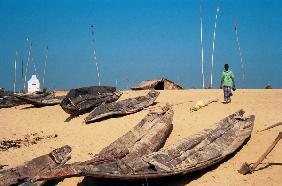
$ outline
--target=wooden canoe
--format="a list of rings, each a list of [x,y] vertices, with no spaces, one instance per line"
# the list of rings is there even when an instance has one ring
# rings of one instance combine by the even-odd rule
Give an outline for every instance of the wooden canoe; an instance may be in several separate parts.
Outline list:
[[[131,98],[111,103],[105,104],[103,104],[95,108],[85,119],[85,123],[90,123],[100,119],[115,115],[124,115],[134,113],[139,111],[153,104],[154,102],[157,98],[159,94],[160,93],[154,90],[150,90],[148,94],[144,96],[140,96],[135,98]]]
[[[66,96],[50,96],[52,97],[46,96],[48,97],[40,98],[33,98],[23,97],[22,100],[24,100],[27,104],[31,104],[37,107],[48,106],[50,106],[60,104],[65,97]]]
[[[235,152],[240,146],[242,146],[246,139],[250,137],[253,128],[255,116],[243,117],[244,111],[241,110],[225,118],[218,123],[216,129],[206,129],[199,133],[183,139],[159,151],[148,154],[141,157],[135,157],[123,159],[98,165],[89,165],[81,166],[77,171],[82,176],[89,176],[99,178],[113,178],[129,180],[132,179],[142,179],[163,177],[181,174],[186,174],[194,171],[203,169],[220,161],[230,154]]]
[[[0,109],[3,108],[8,108],[24,104],[26,103],[24,101],[17,98],[11,95],[6,95],[8,96],[0,97]]]
[[[26,94],[16,94],[14,95],[18,98],[30,98],[35,99],[47,97],[51,97],[55,95],[55,92],[53,91],[42,91],[44,92],[40,91],[37,91],[37,92]]]
[[[102,86],[92,86],[90,87],[84,87],[70,90],[66,96],[60,104],[63,110],[72,116],[76,116],[90,111],[94,108],[102,104],[103,103],[108,103],[116,101],[123,94],[120,92],[116,91],[116,87]]]
[[[63,165],[70,157],[71,147],[66,145],[60,148],[53,150],[51,153],[37,157],[28,162],[21,166],[2,171],[0,173],[0,184],[1,186],[12,185],[16,185],[21,184],[26,182],[30,182],[33,177],[42,171],[49,169],[50,169]],[[37,181],[33,183],[31,184],[33,185],[42,185],[46,182],[44,181]]]
[[[168,106],[164,106],[160,112],[151,112],[146,116],[131,130],[108,146],[101,150],[99,154],[95,155],[93,159],[83,162],[75,163],[70,165],[66,165],[62,167],[57,169],[53,169],[49,171],[42,172],[33,180],[47,180],[63,178],[76,176],[80,176],[81,168],[88,166],[97,166],[102,164],[106,164],[110,162],[115,162],[121,159],[123,160],[130,159],[143,156],[149,154],[158,150],[162,147],[170,133],[172,129],[173,110]]]
[[[46,97],[49,97],[54,96],[54,92],[52,91],[49,91],[45,92],[37,92],[30,94],[19,94],[5,93],[1,95],[0,96],[0,108],[8,108],[20,105],[27,104],[26,99],[30,99],[35,100],[42,99]]]

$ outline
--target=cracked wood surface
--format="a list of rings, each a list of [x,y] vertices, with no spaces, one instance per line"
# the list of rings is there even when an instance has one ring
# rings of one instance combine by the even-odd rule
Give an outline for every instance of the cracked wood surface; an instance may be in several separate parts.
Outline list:
[[[139,96],[135,98],[130,98],[116,102],[105,104],[103,104],[97,107],[85,118],[85,122],[88,123],[96,121],[96,120],[104,118],[115,115],[124,115],[134,113],[139,111],[153,104],[154,102],[157,98],[159,94],[160,93],[154,90],[151,90],[147,95],[143,96]]]
[[[225,118],[216,124],[218,126],[214,129],[206,129],[201,132],[181,140],[159,151],[151,153],[147,155],[122,159],[106,163],[95,165],[88,164],[90,165],[81,166],[79,170],[79,175],[90,176],[98,178],[138,179],[152,178],[168,176],[180,174],[184,174],[205,168],[218,162],[223,159],[228,155],[235,152],[250,136],[253,128],[255,116],[243,117],[244,111],[240,109],[239,111]]]
[[[101,86],[93,86],[89,87],[84,87],[70,90],[69,92],[63,100],[60,105],[65,112],[73,116],[76,116],[90,111],[95,107],[99,106],[103,103],[108,103],[113,102],[119,99],[119,98],[122,94],[122,93],[118,91],[117,92],[115,87]]]
[[[92,166],[107,165],[112,163],[110,162],[119,162],[121,158],[121,160],[125,160],[143,156],[149,154],[158,150],[162,147],[165,141],[171,132],[172,128],[173,110],[168,106],[163,107],[161,112],[151,112],[144,117],[134,128],[108,146],[101,150],[99,154],[95,155],[93,159],[84,162],[80,162],[69,165],[66,165],[61,168],[53,169],[49,171],[43,172],[37,176],[34,180],[46,180],[62,178],[77,176],[81,176],[84,171],[85,167]]]
[[[50,106],[60,104],[65,97],[66,96],[46,96],[48,97],[38,98],[30,98],[26,97],[20,98],[23,100],[28,104],[31,104],[35,106]]]
[[[51,153],[37,157],[26,163],[24,165],[13,168],[6,170],[0,172],[0,185],[3,186],[7,185],[24,184],[25,182],[29,182],[34,176],[45,170],[54,168],[63,165],[70,157],[71,147],[66,145],[60,148],[53,150]],[[42,185],[46,182],[44,181],[37,181],[39,182],[35,182],[31,185]]]

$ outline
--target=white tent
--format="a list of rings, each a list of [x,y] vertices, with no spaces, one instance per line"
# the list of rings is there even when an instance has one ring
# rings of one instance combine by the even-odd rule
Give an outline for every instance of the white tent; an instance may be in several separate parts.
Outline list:
[[[31,79],[28,81],[28,93],[34,93],[32,92],[40,91],[40,83],[36,76],[37,75],[32,75]]]

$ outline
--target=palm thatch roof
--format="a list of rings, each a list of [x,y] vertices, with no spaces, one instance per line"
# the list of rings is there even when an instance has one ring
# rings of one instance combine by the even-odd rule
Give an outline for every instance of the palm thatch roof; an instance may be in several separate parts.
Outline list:
[[[162,90],[169,90],[180,89],[184,89],[181,86],[165,78],[160,78],[162,79],[154,80],[147,80],[143,81],[140,83],[136,85],[131,88],[133,90],[145,90],[149,89]]]

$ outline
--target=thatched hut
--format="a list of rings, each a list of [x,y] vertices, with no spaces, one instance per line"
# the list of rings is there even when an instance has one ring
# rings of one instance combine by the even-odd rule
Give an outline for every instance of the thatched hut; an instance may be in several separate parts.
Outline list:
[[[266,89],[272,89],[272,86],[268,84],[265,88]]]
[[[158,80],[147,80],[143,81],[140,83],[136,85],[131,88],[133,90],[145,90],[149,89],[162,90],[171,90],[184,89],[181,86],[165,78],[162,78]]]

